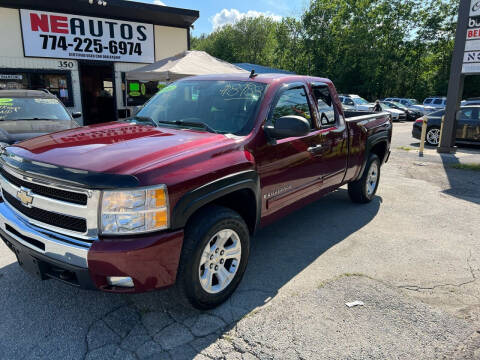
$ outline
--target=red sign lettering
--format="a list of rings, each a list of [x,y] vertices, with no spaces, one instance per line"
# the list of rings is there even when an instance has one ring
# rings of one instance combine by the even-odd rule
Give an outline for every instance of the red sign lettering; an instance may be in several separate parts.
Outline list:
[[[32,13],[30,15],[30,19],[31,27],[32,31],[36,31],[49,32],[49,20],[47,15],[43,14],[40,17],[38,14]]]
[[[68,26],[68,19],[67,17],[50,15],[51,27],[51,32],[56,33],[60,33],[67,34],[69,33]]]

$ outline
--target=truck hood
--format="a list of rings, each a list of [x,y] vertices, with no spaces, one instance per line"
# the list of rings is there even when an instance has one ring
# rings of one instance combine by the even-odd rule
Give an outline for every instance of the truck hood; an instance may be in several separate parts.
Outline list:
[[[230,138],[224,135],[192,130],[178,129],[140,125],[123,122],[105,124],[89,126],[50,134],[25,141],[8,148],[8,151],[21,157],[40,162],[65,167],[98,172],[133,175],[145,168],[175,160],[179,160],[183,157],[235,142]]]

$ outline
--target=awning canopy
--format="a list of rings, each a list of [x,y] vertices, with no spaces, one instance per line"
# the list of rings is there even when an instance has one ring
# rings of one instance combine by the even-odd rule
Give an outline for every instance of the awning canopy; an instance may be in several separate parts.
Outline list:
[[[249,72],[234,65],[216,58],[203,51],[186,51],[180,54],[137,69],[126,73],[127,80],[152,81],[174,81],[185,77],[199,75],[218,74],[247,73]]]

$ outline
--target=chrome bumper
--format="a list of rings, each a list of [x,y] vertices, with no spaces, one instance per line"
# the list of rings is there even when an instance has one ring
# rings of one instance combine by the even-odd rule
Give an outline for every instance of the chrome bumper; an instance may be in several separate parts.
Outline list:
[[[39,253],[56,260],[83,268],[88,268],[87,256],[89,248],[88,246],[74,245],[79,241],[75,239],[70,239],[62,235],[38,228],[19,218],[17,214],[12,211],[8,205],[3,202],[0,205],[0,228],[6,233],[21,244]],[[33,244],[37,242],[43,244],[44,250]],[[16,234],[8,229],[9,226],[19,234]],[[30,238],[34,240],[29,242]],[[59,241],[63,239],[66,241]]]

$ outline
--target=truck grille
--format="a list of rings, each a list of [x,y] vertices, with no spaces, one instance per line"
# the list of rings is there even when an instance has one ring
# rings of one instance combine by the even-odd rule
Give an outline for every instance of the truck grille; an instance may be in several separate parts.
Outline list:
[[[72,238],[76,242],[90,246],[92,242],[98,239],[98,210],[101,191],[81,188],[64,184],[60,181],[56,182],[50,178],[44,178],[40,175],[33,175],[24,172],[20,173],[16,169],[4,164],[0,169],[0,192],[6,204],[16,211],[16,215],[34,226],[48,231],[54,237],[56,233],[60,238],[65,237],[67,243]],[[20,195],[31,199],[30,204],[24,204]]]
[[[52,226],[58,227],[77,232],[83,233],[87,231],[87,225],[85,219],[77,218],[65,215],[55,213],[33,207],[29,208],[24,206],[20,201],[8,193],[4,191],[2,191],[3,196],[5,201],[6,201],[19,212],[30,218]]]
[[[65,201],[81,205],[87,205],[87,198],[86,194],[77,193],[49,187],[37,184],[20,179],[8,173],[5,169],[1,168],[0,171],[1,175],[12,184],[18,187],[25,187],[33,191],[33,193],[47,197],[58,200]]]

